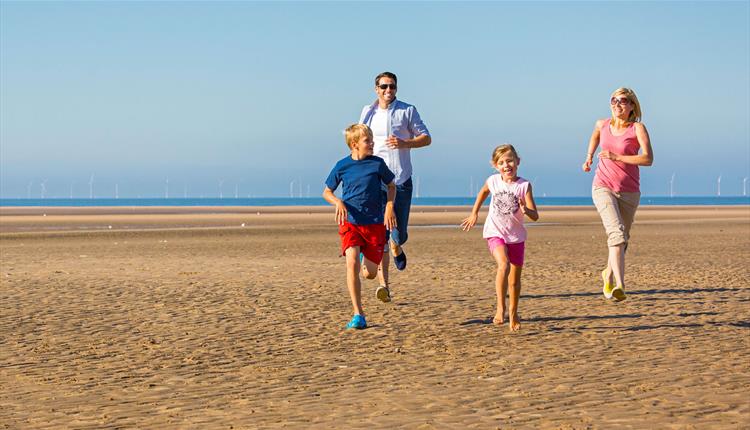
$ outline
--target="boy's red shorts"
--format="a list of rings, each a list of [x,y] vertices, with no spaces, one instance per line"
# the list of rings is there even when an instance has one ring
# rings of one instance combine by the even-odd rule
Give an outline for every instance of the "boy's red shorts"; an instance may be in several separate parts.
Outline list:
[[[341,251],[343,256],[349,247],[359,246],[362,254],[369,260],[378,264],[382,261],[386,239],[386,230],[384,224],[376,224],[358,225],[345,222],[345,224],[339,226],[339,234],[341,238]]]

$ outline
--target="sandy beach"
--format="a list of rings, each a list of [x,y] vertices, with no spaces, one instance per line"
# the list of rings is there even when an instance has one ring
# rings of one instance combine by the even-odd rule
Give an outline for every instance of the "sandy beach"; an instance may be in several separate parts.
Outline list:
[[[750,268],[750,207],[739,207],[641,207],[637,217],[627,258],[627,301],[613,304],[602,297],[599,273],[605,264],[606,240],[594,208],[541,207],[539,224],[530,223],[520,307],[523,328],[516,335],[489,323],[494,311],[494,265],[478,228],[464,234],[457,226],[470,209],[461,207],[415,207],[412,212],[407,271],[393,271],[393,303],[385,304],[375,299],[376,280],[362,283],[369,329],[345,332],[351,310],[331,207],[268,208],[0,208],[0,429],[111,428],[166,429],[200,428],[493,429],[750,429]]]

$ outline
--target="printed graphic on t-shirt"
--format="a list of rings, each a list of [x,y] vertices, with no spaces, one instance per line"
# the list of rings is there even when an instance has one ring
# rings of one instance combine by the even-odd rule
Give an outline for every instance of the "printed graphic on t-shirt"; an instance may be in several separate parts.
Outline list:
[[[507,190],[502,190],[494,194],[492,198],[494,210],[498,213],[504,215],[511,215],[515,213],[519,209],[519,205],[518,200],[514,194]]]

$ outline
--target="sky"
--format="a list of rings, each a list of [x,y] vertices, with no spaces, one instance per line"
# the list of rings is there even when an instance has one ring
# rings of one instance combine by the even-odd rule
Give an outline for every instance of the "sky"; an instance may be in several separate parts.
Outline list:
[[[362,107],[375,99],[374,76],[385,70],[398,74],[398,98],[416,106],[432,135],[432,145],[411,151],[420,196],[467,196],[493,172],[488,162],[494,146],[507,142],[515,145],[522,159],[518,174],[532,181],[536,196],[589,196],[592,174],[580,171],[595,120],[608,117],[610,93],[622,85],[636,90],[655,154],[654,166],[640,168],[643,195],[668,196],[671,176],[676,196],[715,195],[720,175],[722,195],[742,195],[744,178],[750,176],[750,1],[678,2],[0,2],[0,198],[101,197],[183,197],[274,197],[320,195],[330,168],[348,153],[341,130],[357,121]]]

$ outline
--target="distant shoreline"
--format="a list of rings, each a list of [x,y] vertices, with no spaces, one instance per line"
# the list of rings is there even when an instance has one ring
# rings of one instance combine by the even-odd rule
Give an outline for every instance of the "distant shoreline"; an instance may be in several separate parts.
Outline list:
[[[332,211],[332,206],[324,206],[313,205],[309,206],[67,206],[0,206],[0,216],[71,215],[184,215],[194,214],[234,214],[243,215],[274,214],[326,214]],[[652,210],[679,211],[691,210],[691,211],[746,208],[750,211],[750,205],[643,205],[642,209]],[[430,205],[414,205],[412,211],[418,213],[463,212],[470,209],[472,205],[448,205],[444,206]],[[543,211],[569,211],[573,212],[594,210],[593,204],[587,206],[577,205],[538,205]],[[485,203],[483,210],[488,209]]]
[[[133,208],[150,208],[154,211],[162,213],[173,208],[190,208],[197,212],[213,211],[224,212],[230,211],[235,213],[239,211],[276,210],[270,208],[306,208],[317,207],[324,208],[330,205],[321,198],[280,198],[273,198],[121,198],[99,198],[11,199],[0,199],[0,211],[17,208],[118,208],[131,214]],[[712,206],[750,206],[750,196],[682,196],[678,197],[658,196],[641,196],[641,206],[650,206],[688,207],[697,206],[705,207]],[[464,207],[473,205],[475,197],[415,197],[412,202],[412,207]],[[555,197],[535,196],[537,205],[543,207],[593,207],[591,196]]]

